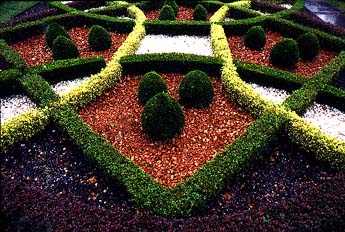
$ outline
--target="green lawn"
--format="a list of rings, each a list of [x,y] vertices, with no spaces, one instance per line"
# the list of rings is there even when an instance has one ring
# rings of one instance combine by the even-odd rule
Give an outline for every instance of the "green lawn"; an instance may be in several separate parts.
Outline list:
[[[26,10],[34,5],[40,1],[4,1],[0,3],[0,22],[3,22],[17,15]]]
[[[327,0],[328,2],[338,7],[341,11],[345,12],[345,0]]]

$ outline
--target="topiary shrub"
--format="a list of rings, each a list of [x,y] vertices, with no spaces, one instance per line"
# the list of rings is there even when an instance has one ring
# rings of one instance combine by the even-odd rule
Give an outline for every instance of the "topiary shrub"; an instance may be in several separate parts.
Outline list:
[[[273,65],[283,67],[294,67],[297,63],[299,59],[299,50],[297,42],[293,39],[289,38],[283,38],[278,42],[274,45],[270,53],[270,60]]]
[[[208,13],[205,7],[200,4],[198,4],[195,8],[193,14],[193,20],[198,21],[196,20],[202,21],[206,21],[207,19],[207,13]]]
[[[160,12],[159,16],[159,20],[175,20],[176,18],[175,14],[173,10],[170,5],[167,5],[163,6]]]
[[[49,47],[52,48],[54,40],[60,35],[70,39],[70,37],[65,29],[60,25],[54,22],[50,24],[49,24],[47,28],[46,29],[45,33],[46,37],[46,41]]]
[[[112,43],[111,37],[109,33],[106,29],[101,26],[97,25],[93,25],[90,29],[88,36],[88,42],[91,48],[96,51],[105,50],[109,49]]]
[[[179,8],[177,3],[175,2],[177,1],[171,0],[167,1],[165,1],[163,5],[167,5],[171,7],[173,10],[176,17],[179,11]]]
[[[311,60],[315,58],[318,54],[320,50],[320,45],[318,37],[313,33],[309,32],[307,33],[305,33],[298,37],[297,41],[300,53],[300,55],[301,59],[306,60]]]
[[[154,71],[153,71],[146,73],[141,79],[139,84],[138,93],[138,99],[141,104],[145,105],[149,99],[155,95],[160,92],[167,92],[167,88],[166,84],[164,80],[159,74]]]
[[[188,107],[192,107],[201,108],[208,107],[212,102],[214,96],[214,92],[212,83],[206,73],[199,70],[195,70],[186,74],[186,75],[181,82],[179,88],[179,95],[181,103]]]
[[[58,60],[65,59],[75,58],[79,57],[79,52],[77,48],[73,42],[69,39],[63,36],[59,36],[54,40],[52,49],[53,55],[54,60]]]
[[[158,139],[167,139],[171,138],[175,135],[181,131],[184,125],[184,115],[181,107],[177,101],[167,93],[161,92],[151,98],[145,105],[144,110],[142,116],[142,125],[143,129],[150,137]]]
[[[253,50],[259,50],[263,48],[265,46],[266,42],[266,34],[264,30],[261,26],[254,26],[250,28],[245,35],[244,40],[245,46]]]

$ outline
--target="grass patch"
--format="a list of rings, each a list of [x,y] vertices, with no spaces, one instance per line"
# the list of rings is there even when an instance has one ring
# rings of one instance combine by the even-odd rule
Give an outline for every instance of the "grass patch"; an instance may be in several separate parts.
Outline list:
[[[40,1],[5,1],[0,3],[0,22],[3,22],[19,14],[38,3]]]

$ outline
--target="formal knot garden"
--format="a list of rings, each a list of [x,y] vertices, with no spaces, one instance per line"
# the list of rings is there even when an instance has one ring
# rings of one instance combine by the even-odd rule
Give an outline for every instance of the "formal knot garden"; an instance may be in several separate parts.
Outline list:
[[[56,1],[40,3],[41,11],[0,25],[1,157],[1,219],[4,230],[32,231],[99,230],[167,230],[171,231],[248,230],[336,230],[344,228],[345,206],[345,34],[344,30],[314,19],[303,12],[304,0],[267,2],[261,1],[151,1]]]

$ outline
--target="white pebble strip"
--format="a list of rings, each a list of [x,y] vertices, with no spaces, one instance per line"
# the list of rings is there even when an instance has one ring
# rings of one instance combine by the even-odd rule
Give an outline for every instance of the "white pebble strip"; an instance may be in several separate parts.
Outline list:
[[[78,78],[73,80],[63,81],[57,83],[53,85],[52,86],[53,90],[60,96],[67,93],[72,89],[76,87],[82,83],[84,81],[90,77],[84,77],[82,78]]]
[[[227,22],[231,21],[235,21],[235,19],[228,17],[224,18],[224,21]]]
[[[62,4],[68,4],[74,2],[72,1],[61,1]]]
[[[199,55],[209,56],[213,56],[210,40],[210,36],[193,36],[181,35],[177,36],[157,35],[147,35],[142,39],[140,46],[136,52],[136,54],[157,53],[174,53],[172,52],[181,53],[185,53]]]
[[[120,15],[122,16],[117,16],[117,18],[125,19],[130,20],[136,20],[132,18],[124,15]]]
[[[303,119],[319,127],[323,132],[335,137],[341,140],[345,140],[345,113],[341,111],[336,108],[326,105],[315,103],[313,103],[307,110],[305,114],[303,115]]]
[[[278,104],[282,103],[284,100],[288,98],[290,94],[286,91],[281,89],[278,89],[271,87],[260,86],[260,85],[253,83],[249,83],[249,85],[253,88],[264,98],[268,100],[271,100],[273,103]]]
[[[12,95],[8,97],[0,99],[1,111],[1,124],[2,124],[6,121],[14,117],[18,116],[18,115],[27,111],[30,109],[37,108],[35,103],[30,100],[27,96],[20,94],[16,94],[18,95]]]
[[[98,9],[102,9],[108,6],[99,6],[101,7],[92,8],[84,10],[84,12],[88,12],[92,10]]]
[[[288,9],[292,8],[292,5],[290,4],[280,4],[280,6],[285,8]]]

